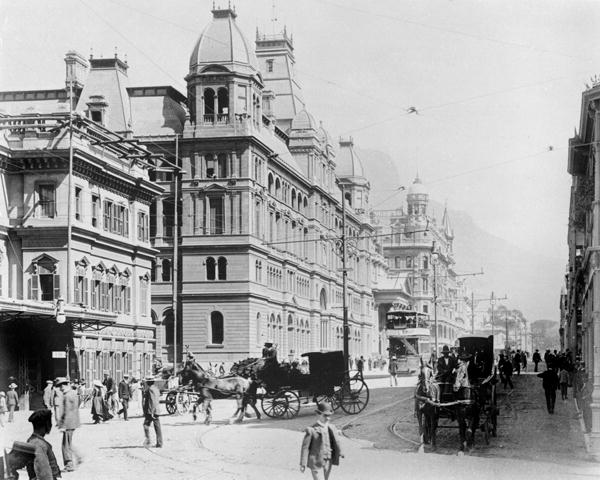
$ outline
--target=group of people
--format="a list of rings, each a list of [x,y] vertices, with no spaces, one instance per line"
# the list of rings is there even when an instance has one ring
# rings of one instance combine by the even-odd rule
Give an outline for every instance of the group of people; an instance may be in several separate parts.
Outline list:
[[[538,374],[538,377],[542,378],[542,385],[545,393],[547,409],[549,414],[554,414],[556,398],[556,391],[560,389],[563,402],[568,401],[568,389],[573,383],[573,378],[575,371],[575,365],[574,365],[571,351],[568,349],[564,352],[558,352],[555,349],[552,353],[548,348],[544,355],[544,360],[546,364],[546,370]],[[539,355],[538,349],[536,352]]]

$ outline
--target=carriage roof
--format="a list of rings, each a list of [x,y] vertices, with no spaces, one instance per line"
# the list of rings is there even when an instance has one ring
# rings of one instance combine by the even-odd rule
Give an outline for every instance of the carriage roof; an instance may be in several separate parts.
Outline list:
[[[490,375],[493,368],[494,361],[493,346],[493,335],[486,337],[471,335],[466,335],[458,338],[457,341],[460,351],[471,354],[475,357],[476,355],[479,360],[484,362],[484,369],[483,373],[486,377]]]
[[[346,368],[345,367],[344,356],[342,351],[333,351],[329,352],[307,352],[300,356],[308,358],[311,378],[321,384],[333,386],[338,386],[342,384],[344,380]]]

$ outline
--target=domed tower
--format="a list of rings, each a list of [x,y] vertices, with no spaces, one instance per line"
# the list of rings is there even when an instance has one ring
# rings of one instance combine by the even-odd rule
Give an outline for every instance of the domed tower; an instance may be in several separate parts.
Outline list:
[[[212,10],[213,20],[204,30],[197,41],[190,58],[189,73],[185,78],[188,85],[188,100],[191,122],[196,128],[217,126],[235,128],[240,124],[246,124],[249,119],[257,128],[262,124],[261,95],[263,84],[256,58],[251,46],[242,33],[235,21],[237,15],[232,8]]]
[[[413,183],[409,188],[407,194],[408,212],[409,216],[418,219],[425,219],[427,215],[427,209],[429,198],[429,194],[427,188],[422,183],[418,175],[418,173]]]
[[[358,212],[366,212],[369,208],[369,204],[370,184],[366,178],[364,166],[354,147],[353,139],[351,137],[347,139],[340,139],[337,160],[336,174],[340,182],[344,184],[345,197],[351,207]]]

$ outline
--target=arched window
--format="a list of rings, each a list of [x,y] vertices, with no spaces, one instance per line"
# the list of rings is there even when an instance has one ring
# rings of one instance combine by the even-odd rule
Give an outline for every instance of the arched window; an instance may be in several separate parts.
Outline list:
[[[224,338],[224,326],[223,315],[217,311],[213,311],[211,314],[211,344],[223,344]]]
[[[206,260],[206,279],[209,280],[215,280],[215,269],[216,263],[214,258],[209,256]]]
[[[327,308],[327,302],[325,289],[321,289],[320,296],[320,307],[322,311],[326,310]]]
[[[162,281],[165,282],[170,282],[171,280],[171,261],[168,259],[163,259],[162,262]]]
[[[273,185],[274,181],[273,176],[271,173],[269,173],[268,178],[268,192],[269,194],[273,194]]]
[[[229,112],[229,99],[228,90],[223,87],[219,88],[217,93],[218,107],[218,115],[227,115]]]
[[[275,181],[275,195],[279,200],[281,197],[281,183],[278,177]]]
[[[292,208],[296,208],[296,190],[292,188],[291,193],[291,204]]]
[[[215,112],[214,108],[215,98],[215,91],[210,88],[204,89],[204,115],[208,115],[213,116]]]
[[[227,274],[227,261],[225,257],[219,257],[218,260],[218,279],[221,280],[226,280]]]
[[[172,345],[174,337],[174,318],[172,309],[167,309],[163,314],[162,322],[164,331],[165,338],[164,343],[168,345]]]

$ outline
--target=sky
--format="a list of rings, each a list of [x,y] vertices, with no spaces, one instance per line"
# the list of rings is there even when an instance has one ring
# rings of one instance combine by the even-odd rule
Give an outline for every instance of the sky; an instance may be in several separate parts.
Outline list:
[[[454,209],[467,211],[482,228],[527,250],[536,251],[566,265],[570,177],[566,171],[568,142],[579,122],[582,92],[599,69],[600,52],[590,46],[600,45],[600,1],[513,0],[493,1],[441,0],[240,0],[232,2],[238,14],[237,23],[252,43],[257,28],[264,33],[278,32],[285,26],[294,39],[297,73],[308,109],[335,138],[351,135],[360,148],[381,150],[393,157],[404,185],[409,186],[417,173],[430,188],[432,197]],[[127,56],[131,86],[170,84],[184,93],[189,56],[200,33],[211,18],[212,0],[60,0],[0,0],[0,90],[58,88],[64,84],[64,55],[69,49],[96,56]],[[219,0],[217,6],[227,6],[227,0]],[[406,112],[412,106],[420,113]]]

